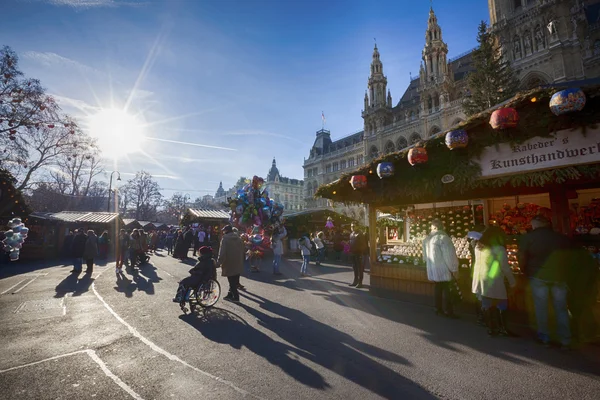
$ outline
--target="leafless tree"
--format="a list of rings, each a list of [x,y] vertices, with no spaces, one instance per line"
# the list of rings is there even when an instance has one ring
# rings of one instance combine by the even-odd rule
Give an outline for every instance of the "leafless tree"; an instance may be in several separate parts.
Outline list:
[[[18,68],[18,56],[8,47],[2,47],[0,51],[0,164],[18,179],[17,189],[21,190],[33,188],[38,173],[56,165],[57,159],[81,156],[81,150],[87,151],[90,143],[88,136],[84,134],[73,119],[61,113],[60,108],[53,98],[47,94],[38,80],[26,78]]]
[[[140,220],[151,220],[155,216],[162,199],[162,195],[160,192],[160,187],[157,182],[153,179],[151,174],[145,171],[136,172],[135,178],[131,179],[121,190],[129,197],[131,204],[135,206],[135,219]]]

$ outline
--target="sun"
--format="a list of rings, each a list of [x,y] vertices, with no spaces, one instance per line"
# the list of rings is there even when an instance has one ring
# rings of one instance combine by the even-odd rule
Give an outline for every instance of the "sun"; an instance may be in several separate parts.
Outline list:
[[[89,117],[89,123],[90,135],[97,140],[98,145],[103,155],[112,158],[118,158],[140,150],[144,140],[142,125],[136,118],[119,109],[104,109]]]

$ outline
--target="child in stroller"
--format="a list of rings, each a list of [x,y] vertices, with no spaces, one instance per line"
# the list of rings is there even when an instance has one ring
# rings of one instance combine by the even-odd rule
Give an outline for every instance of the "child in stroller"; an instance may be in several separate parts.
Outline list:
[[[196,264],[193,268],[189,270],[190,275],[179,282],[179,286],[175,297],[172,302],[180,303],[185,301],[189,290],[197,287],[201,284],[205,283],[212,279],[216,280],[216,262],[213,257],[213,252],[212,247],[204,246],[199,249],[200,255]]]

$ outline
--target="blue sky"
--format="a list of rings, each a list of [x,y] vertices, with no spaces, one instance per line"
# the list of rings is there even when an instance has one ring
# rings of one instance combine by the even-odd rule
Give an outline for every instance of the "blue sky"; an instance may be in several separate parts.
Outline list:
[[[28,75],[39,79],[69,113],[83,118],[105,108],[123,108],[127,103],[129,112],[145,123],[145,135],[174,141],[212,146],[204,147],[148,140],[144,144],[144,153],[136,153],[117,160],[117,169],[126,175],[144,169],[154,174],[168,197],[176,189],[194,197],[215,191],[220,180],[228,189],[240,175],[266,175],[274,156],[282,175],[302,179],[302,166],[321,124],[321,110],[325,113],[328,128],[334,140],[362,129],[361,112],[375,37],[395,104],[408,85],[410,72],[418,74],[430,1],[366,0],[197,0],[3,0],[0,44],[10,46],[20,54],[22,70]],[[487,2],[482,0],[437,0],[433,3],[451,58],[474,47],[478,22],[489,19]],[[114,163],[107,161],[107,169],[112,171]]]

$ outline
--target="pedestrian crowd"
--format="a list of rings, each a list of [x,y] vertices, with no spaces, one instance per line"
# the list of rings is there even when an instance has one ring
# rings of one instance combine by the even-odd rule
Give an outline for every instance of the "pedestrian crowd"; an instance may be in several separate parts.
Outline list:
[[[546,346],[550,346],[549,312],[552,307],[555,318],[556,334],[562,348],[570,349],[574,337],[577,341],[585,341],[587,335],[596,331],[592,308],[596,298],[598,266],[587,250],[577,245],[566,236],[553,230],[550,221],[542,216],[535,216],[531,222],[533,230],[522,237],[519,244],[519,267],[529,282],[537,325],[537,342]],[[478,322],[487,327],[489,336],[514,336],[509,329],[509,296],[517,284],[515,277],[508,263],[507,238],[503,230],[496,226],[490,226],[478,232],[469,232],[472,255],[472,293],[476,296]],[[431,224],[431,232],[423,241],[423,253],[429,280],[435,283],[434,300],[436,315],[452,318],[458,318],[454,311],[454,305],[462,297],[456,276],[459,266],[454,246],[441,221],[435,219]]]

